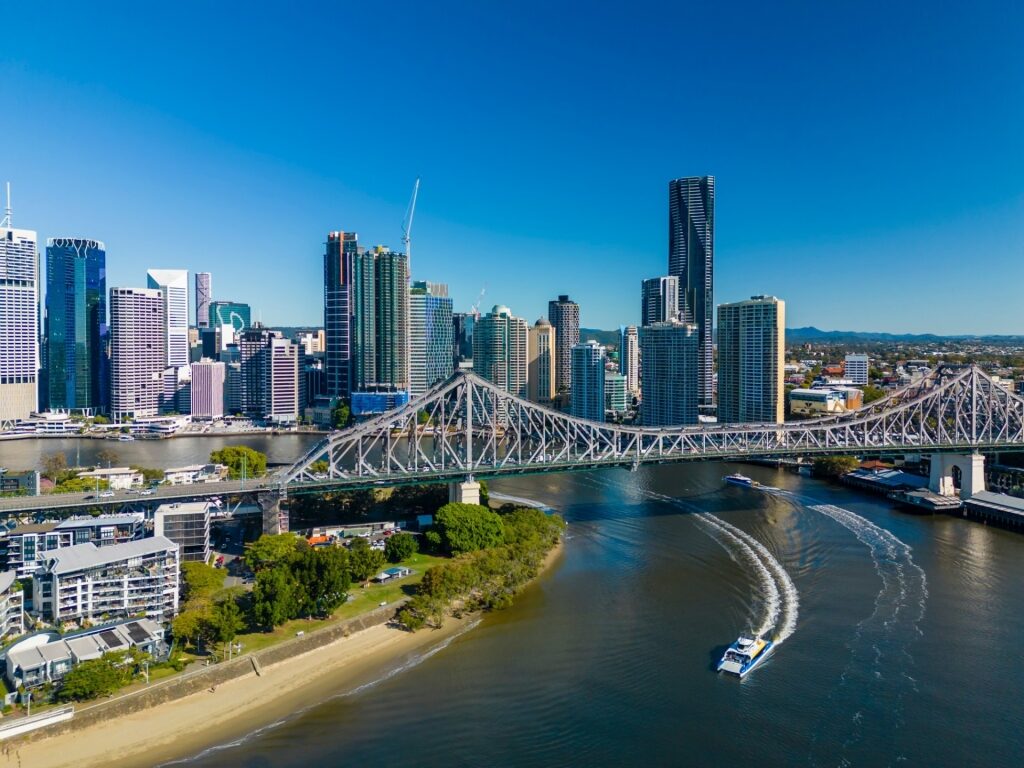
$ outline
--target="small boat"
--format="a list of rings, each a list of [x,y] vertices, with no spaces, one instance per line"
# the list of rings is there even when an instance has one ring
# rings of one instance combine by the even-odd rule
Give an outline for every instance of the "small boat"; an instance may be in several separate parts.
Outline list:
[[[726,672],[742,678],[763,660],[770,652],[775,644],[771,641],[759,638],[753,639],[741,636],[725,652],[717,667],[717,672]]]
[[[758,488],[762,485],[754,480],[741,474],[737,473],[726,476],[724,479],[726,483],[751,488]]]
[[[127,442],[136,440],[132,435],[123,434],[118,437],[118,441]]]

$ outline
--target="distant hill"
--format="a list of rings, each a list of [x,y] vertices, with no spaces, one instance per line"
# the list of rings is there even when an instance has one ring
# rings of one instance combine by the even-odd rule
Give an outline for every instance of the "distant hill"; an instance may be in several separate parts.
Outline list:
[[[592,339],[605,346],[613,346],[617,348],[619,345],[619,330],[605,330],[586,328],[580,328],[580,339],[582,343]]]
[[[928,343],[976,341],[980,343],[999,344],[1024,343],[1024,336],[1016,335],[955,335],[945,336],[933,334],[898,334],[874,332],[839,331],[824,331],[815,327],[786,329],[786,343],[834,343],[838,344],[862,342],[891,343]]]

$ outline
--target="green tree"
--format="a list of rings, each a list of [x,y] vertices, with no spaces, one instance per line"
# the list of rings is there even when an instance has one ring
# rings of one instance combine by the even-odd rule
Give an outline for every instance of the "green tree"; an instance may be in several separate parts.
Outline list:
[[[174,618],[171,623],[172,634],[184,645],[190,641],[197,651],[201,641],[209,629],[209,620],[210,616],[208,610],[195,608],[186,608]]]
[[[194,561],[188,561],[182,564],[181,569],[184,585],[184,598],[188,601],[204,598],[210,598],[223,588],[224,580],[224,572],[205,563]]]
[[[850,456],[831,456],[816,458],[813,463],[813,468],[814,474],[820,476],[832,479],[837,479],[842,476],[857,469],[860,463],[857,458]]]
[[[230,643],[245,626],[245,622],[242,611],[234,598],[230,597],[216,604],[211,613],[208,621],[212,636],[218,641],[224,643]]]
[[[385,562],[384,554],[378,550],[372,549],[368,541],[364,538],[356,538],[349,547],[349,570],[353,581],[365,581],[378,572]]]
[[[109,657],[105,655],[98,659],[86,660],[73,667],[65,676],[57,696],[61,701],[82,701],[106,695],[111,695],[127,682],[128,673],[116,667]]]
[[[115,450],[108,448],[102,448],[97,454],[97,459],[99,466],[116,466],[119,461],[119,454]]]
[[[72,477],[64,480],[55,485],[52,492],[55,493],[86,493],[97,490],[107,490],[109,487],[109,481],[101,479]]]
[[[325,460],[321,460],[314,461],[310,466],[310,471],[315,474],[320,474],[329,472],[329,463]]]
[[[55,452],[44,455],[42,459],[42,475],[52,481],[56,482],[59,476],[68,469],[67,459],[64,453],[60,452]]]
[[[387,560],[393,563],[397,563],[409,558],[417,552],[419,547],[418,542],[416,537],[409,533],[402,532],[391,536],[386,542],[384,554]]]
[[[257,573],[263,570],[275,567],[280,564],[289,565],[298,556],[300,547],[305,546],[305,541],[290,533],[283,533],[274,535],[266,534],[261,536],[257,541],[246,544],[246,550],[244,556],[245,564],[253,571]]]
[[[291,569],[286,565],[280,564],[275,567],[261,571],[257,574],[252,596],[253,617],[255,624],[269,630],[281,624],[297,615],[298,602],[297,597],[297,584]]]
[[[489,507],[489,492],[488,485],[486,480],[479,481],[480,488],[479,492],[480,496],[480,504],[485,507]]]
[[[299,589],[299,614],[323,616],[329,614],[346,600],[351,581],[348,552],[337,547],[307,548],[293,563],[293,570]]]
[[[440,536],[443,549],[451,554],[456,555],[499,545],[503,541],[504,533],[500,516],[483,506],[452,502],[442,507],[435,517],[435,528]]]
[[[348,426],[351,420],[351,410],[349,405],[344,402],[339,402],[332,411],[332,423],[335,429],[342,429]]]
[[[229,478],[234,479],[241,479],[244,467],[245,477],[260,477],[266,473],[266,455],[246,446],[229,446],[210,453],[210,462],[227,466],[229,470]]]
[[[133,465],[132,468],[143,475],[143,480],[146,484],[162,482],[165,476],[165,471],[162,469],[142,467]]]
[[[863,387],[863,400],[865,405],[883,398],[886,394],[885,390],[879,387],[872,385]]]

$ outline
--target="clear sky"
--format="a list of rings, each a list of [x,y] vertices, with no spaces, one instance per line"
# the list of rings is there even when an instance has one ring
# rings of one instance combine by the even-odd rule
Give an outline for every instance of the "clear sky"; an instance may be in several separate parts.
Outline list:
[[[212,271],[214,297],[246,300],[268,325],[321,324],[322,242],[331,229],[356,230],[362,243],[400,246],[400,225],[415,176],[423,178],[413,237],[413,277],[450,283],[457,311],[469,308],[485,286],[484,308],[502,302],[531,321],[546,313],[547,299],[566,292],[580,302],[583,326],[610,328],[639,319],[639,281],[667,269],[667,182],[675,176],[716,175],[716,303],[769,292],[787,300],[789,327],[953,333],[1024,332],[1024,3],[767,2],[271,3],[67,3],[14,0],[4,4],[0,37],[0,179],[12,181],[16,224],[46,237],[76,235],[105,240],[108,250],[108,286],[143,286],[147,267]]]

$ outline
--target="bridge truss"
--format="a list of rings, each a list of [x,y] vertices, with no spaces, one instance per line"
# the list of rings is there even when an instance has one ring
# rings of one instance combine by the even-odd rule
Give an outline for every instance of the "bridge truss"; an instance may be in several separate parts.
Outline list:
[[[805,455],[1024,449],[1024,399],[1010,392],[976,366],[944,368],[857,411],[818,419],[780,424],[711,424],[657,428],[632,427],[583,420],[516,397],[472,373],[462,371],[404,407],[330,435],[279,476],[282,489],[450,480],[520,473],[709,459],[769,458]]]

